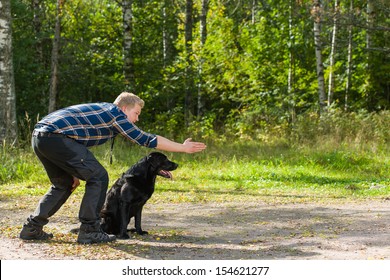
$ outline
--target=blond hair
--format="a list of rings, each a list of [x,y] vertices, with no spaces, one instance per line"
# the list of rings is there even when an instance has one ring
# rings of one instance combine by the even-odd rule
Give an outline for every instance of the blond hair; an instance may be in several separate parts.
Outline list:
[[[136,103],[137,104],[142,108],[144,107],[144,102],[141,98],[136,95],[132,93],[127,92],[123,92],[115,99],[114,104],[120,108],[124,106],[130,106],[130,108],[134,107]]]

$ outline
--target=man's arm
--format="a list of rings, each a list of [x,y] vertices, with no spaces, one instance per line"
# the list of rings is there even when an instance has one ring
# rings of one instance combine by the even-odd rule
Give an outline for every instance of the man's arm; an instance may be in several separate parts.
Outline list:
[[[164,137],[157,135],[157,145],[156,149],[165,151],[170,152],[175,152],[194,153],[203,151],[206,147],[207,146],[203,143],[199,142],[193,142],[191,138],[186,139],[183,144],[172,141]]]

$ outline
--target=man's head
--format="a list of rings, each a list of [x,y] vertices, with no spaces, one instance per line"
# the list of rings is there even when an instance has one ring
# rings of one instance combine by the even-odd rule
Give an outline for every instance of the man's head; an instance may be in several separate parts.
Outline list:
[[[144,106],[144,101],[133,93],[126,92],[122,92],[116,99],[113,103],[120,108],[126,115],[128,120],[133,123],[137,122],[142,109]]]

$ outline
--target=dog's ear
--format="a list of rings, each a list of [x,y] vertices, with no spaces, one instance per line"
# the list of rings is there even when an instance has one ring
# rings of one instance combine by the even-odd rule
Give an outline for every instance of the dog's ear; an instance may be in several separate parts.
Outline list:
[[[166,159],[166,156],[164,154],[157,152],[153,152],[147,156],[147,161],[152,167],[157,168],[160,163],[165,159]]]

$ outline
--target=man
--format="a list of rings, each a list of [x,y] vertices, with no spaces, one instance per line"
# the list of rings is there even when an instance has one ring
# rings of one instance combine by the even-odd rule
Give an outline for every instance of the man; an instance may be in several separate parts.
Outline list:
[[[107,234],[101,230],[99,213],[104,203],[109,181],[107,172],[90,151],[88,147],[102,144],[119,134],[139,145],[164,151],[175,152],[194,153],[202,151],[206,148],[205,143],[193,142],[189,137],[183,144],[175,142],[161,136],[144,132],[135,126],[145,102],[133,93],[122,92],[113,103],[94,103],[77,105],[58,110],[45,117],[36,124],[32,137],[32,146],[34,151],[43,165],[52,184],[49,190],[40,201],[34,213],[29,216],[20,233],[20,238],[27,240],[46,240],[54,236],[43,231],[43,226],[49,222],[49,218],[56,213],[65,202],[76,187],[80,184],[79,179],[86,181],[85,193],[80,206],[79,217],[81,225],[77,241],[84,244],[115,241],[115,236]]]

